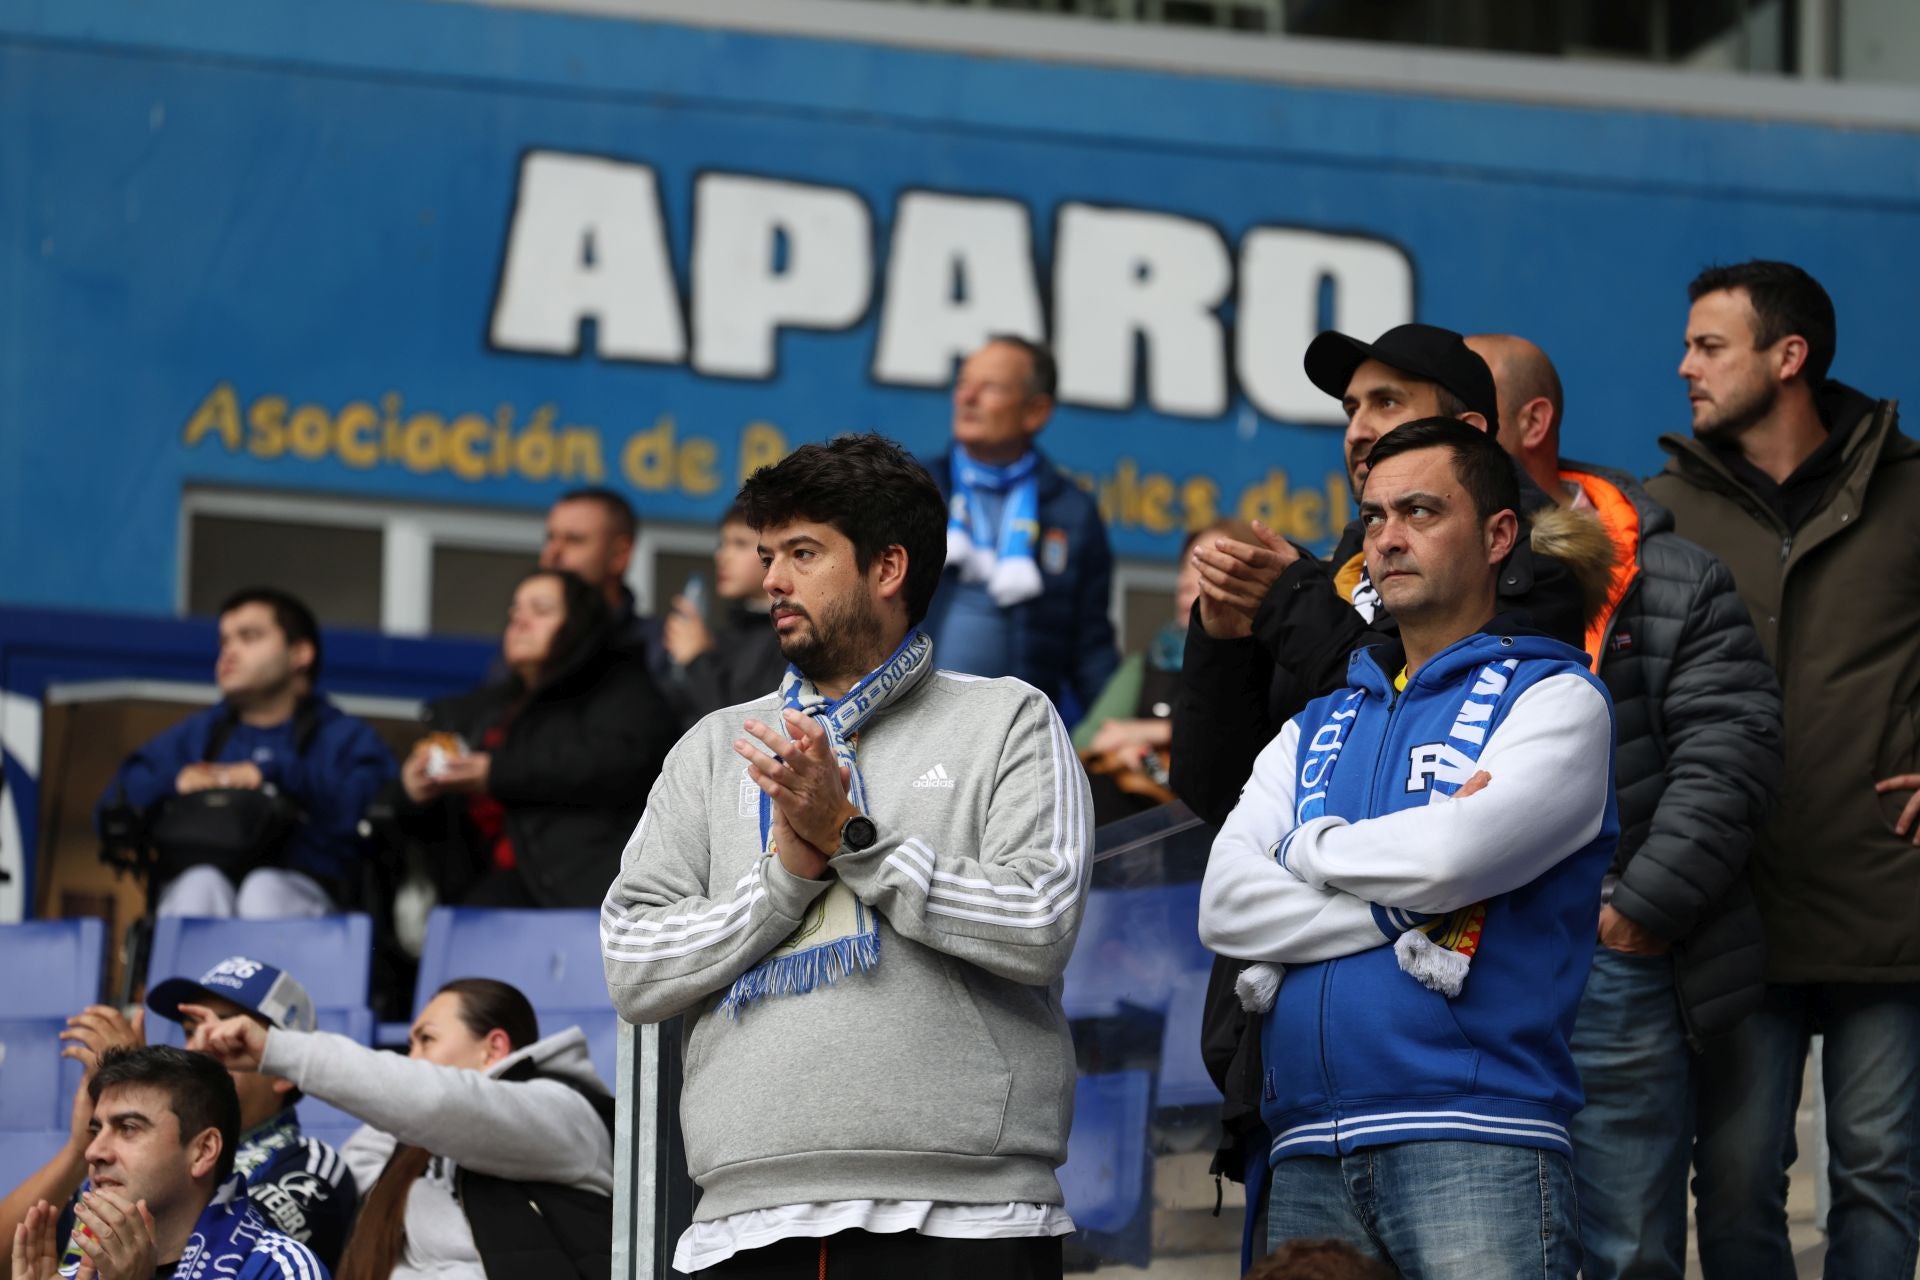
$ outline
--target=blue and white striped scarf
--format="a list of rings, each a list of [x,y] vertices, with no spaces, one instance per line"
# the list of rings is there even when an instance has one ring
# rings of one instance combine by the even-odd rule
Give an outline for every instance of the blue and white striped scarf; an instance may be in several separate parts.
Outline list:
[[[1006,608],[1041,595],[1044,584],[1034,553],[1039,537],[1038,504],[1038,454],[1031,450],[1016,462],[1000,467],[976,462],[956,443],[950,454],[952,487],[947,534],[947,563],[958,569],[964,582],[983,583],[996,605]],[[997,528],[987,517],[981,492],[1005,494],[1005,503]]]
[[[737,978],[720,1006],[730,1017],[766,995],[806,994],[820,984],[831,984],[849,972],[871,970],[880,960],[880,941],[877,916],[838,878],[810,907],[795,932],[746,973]],[[838,699],[827,699],[797,668],[790,666],[779,690],[785,707],[819,719],[836,762],[850,771],[849,798],[859,811],[871,814],[867,789],[855,750],[858,730],[884,707],[913,688],[932,671],[932,640],[918,628],[911,630],[887,661],[867,674]],[[769,857],[774,854],[771,799],[760,793],[758,815],[761,848]]]

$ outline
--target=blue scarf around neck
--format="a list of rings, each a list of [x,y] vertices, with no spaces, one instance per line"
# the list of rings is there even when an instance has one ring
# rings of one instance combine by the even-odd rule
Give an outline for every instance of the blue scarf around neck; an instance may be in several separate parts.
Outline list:
[[[952,485],[947,536],[947,562],[959,570],[963,582],[983,583],[996,604],[1004,609],[1041,595],[1044,585],[1034,551],[1039,537],[1038,502],[1039,454],[1031,450],[1012,464],[996,467],[973,460],[961,445],[953,445],[950,456]],[[1004,495],[1005,501],[997,528],[987,515],[982,493]]]

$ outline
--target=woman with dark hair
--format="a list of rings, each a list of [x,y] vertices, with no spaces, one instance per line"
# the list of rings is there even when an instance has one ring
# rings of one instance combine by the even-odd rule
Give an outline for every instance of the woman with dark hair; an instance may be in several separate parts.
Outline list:
[[[409,755],[400,773],[405,802],[397,805],[400,827],[435,855],[435,878],[442,900],[487,906],[597,907],[618,870],[620,852],[639,819],[649,790],[676,735],[673,718],[640,657],[614,645],[614,622],[602,596],[569,571],[541,569],[528,574],[516,587],[502,644],[506,678],[429,706],[426,718],[431,733]]]
[[[335,1280],[480,1280],[499,1275],[606,1275],[611,1247],[614,1102],[592,1069],[584,1034],[575,1026],[541,1040],[533,1008],[517,988],[491,979],[450,981],[430,1000],[412,1026],[408,1057],[364,1047],[345,1037],[322,1032],[289,1032],[241,1016],[215,1021],[210,1011],[182,1008],[209,1022],[204,1051],[230,1070],[272,1074],[366,1122],[340,1150],[359,1186],[368,1188]]]

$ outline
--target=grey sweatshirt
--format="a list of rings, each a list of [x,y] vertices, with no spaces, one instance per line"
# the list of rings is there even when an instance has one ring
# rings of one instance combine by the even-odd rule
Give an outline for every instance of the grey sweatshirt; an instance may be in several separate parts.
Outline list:
[[[828,882],[796,878],[760,849],[758,792],[731,746],[748,717],[777,722],[775,696],[714,712],[691,729],[668,758],[602,910],[602,936],[610,994],[624,1018],[640,1024],[688,1013],[682,1117],[690,1171],[704,1193],[695,1215],[702,1222],[757,1208],[846,1199],[923,1199],[950,1203],[1063,1202],[1054,1169],[1065,1160],[1075,1078],[1074,1055],[1058,991],[1082,913],[1092,851],[1088,784],[1064,727],[1046,697],[1022,682],[935,672],[882,708],[858,733],[857,754],[879,839],[869,850],[834,855],[831,870],[879,916],[879,964],[802,994],[768,995],[730,1017],[716,1008],[734,980],[789,936]]]
[[[457,1167],[514,1180],[550,1182],[610,1195],[613,1187],[613,1143],[597,1111],[576,1090],[554,1080],[504,1081],[495,1078],[523,1060],[532,1060],[541,1073],[578,1081],[595,1092],[606,1092],[592,1068],[584,1034],[576,1026],[539,1040],[481,1072],[441,1066],[367,1048],[339,1035],[269,1030],[261,1071],[291,1080],[303,1090],[367,1122],[341,1149],[364,1199],[399,1143],[423,1147],[436,1157],[409,1193],[405,1216],[406,1244],[392,1280],[486,1280],[466,1217],[454,1194]]]

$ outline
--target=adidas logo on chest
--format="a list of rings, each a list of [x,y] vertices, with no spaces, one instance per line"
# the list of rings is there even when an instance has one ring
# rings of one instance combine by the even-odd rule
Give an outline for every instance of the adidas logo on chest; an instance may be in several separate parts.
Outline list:
[[[948,773],[943,764],[937,764],[912,782],[912,786],[917,789],[945,789],[950,790],[955,788],[955,781]]]

